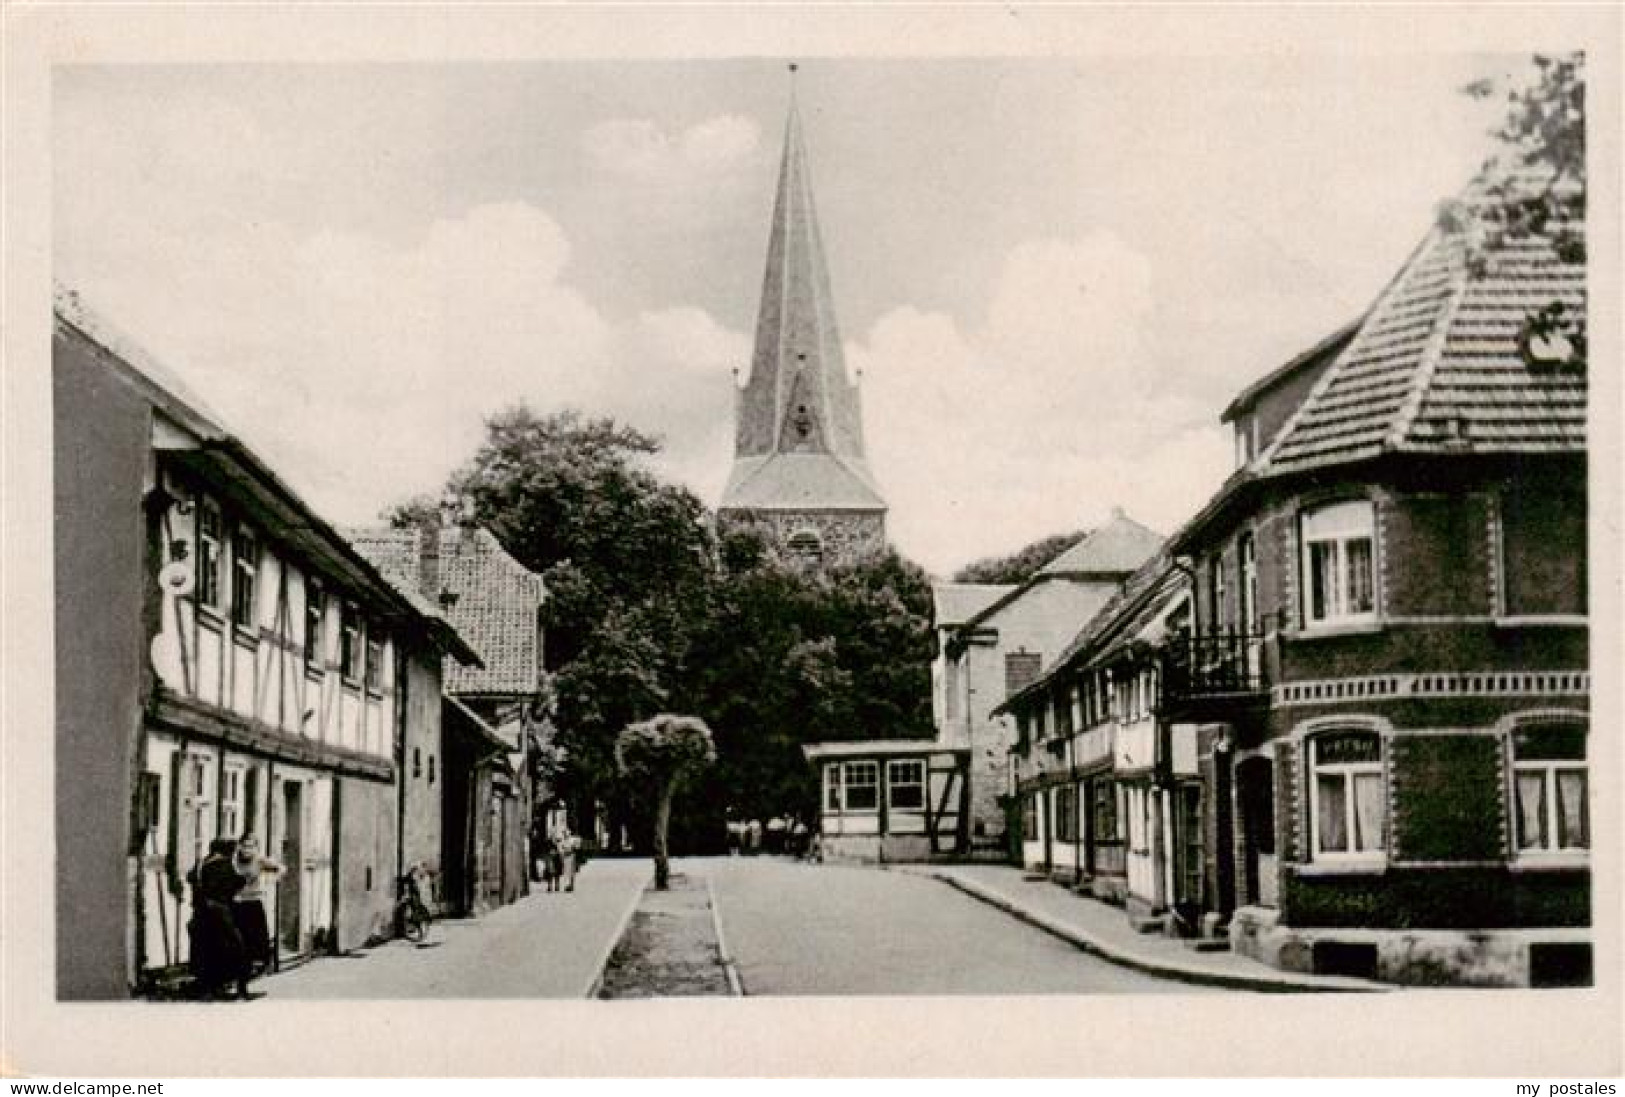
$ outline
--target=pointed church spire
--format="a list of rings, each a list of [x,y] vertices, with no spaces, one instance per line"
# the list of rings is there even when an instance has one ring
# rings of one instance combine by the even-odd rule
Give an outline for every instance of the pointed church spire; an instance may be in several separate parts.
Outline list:
[[[795,65],[790,65],[792,87],[750,375],[740,402],[735,454],[742,456],[784,452],[825,452],[862,466],[864,453],[857,387],[848,376],[831,296],[826,261],[813,198],[811,175],[794,86]]]
[[[885,507],[867,468],[857,384],[848,376],[830,288],[824,248],[814,205],[811,172],[798,108],[793,63],[789,103],[751,366],[747,382],[737,391],[735,463],[718,509],[723,512],[777,513],[778,525],[797,524],[828,531],[855,520],[862,533],[842,538],[852,544],[882,544]]]

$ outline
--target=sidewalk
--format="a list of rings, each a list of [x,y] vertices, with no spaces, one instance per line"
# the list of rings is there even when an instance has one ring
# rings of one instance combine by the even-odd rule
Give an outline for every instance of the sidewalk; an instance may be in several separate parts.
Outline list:
[[[324,957],[256,982],[253,989],[264,992],[267,1000],[333,999],[480,998],[579,998],[588,994],[653,871],[648,858],[594,860],[581,870],[574,893],[535,891],[525,898],[476,918],[433,922],[425,943],[416,946],[401,940],[335,957]]]
[[[1279,992],[1326,991],[1378,992],[1395,989],[1389,985],[1353,978],[1311,975],[1281,971],[1230,952],[1196,952],[1186,940],[1136,932],[1120,907],[1077,895],[1047,880],[1028,880],[1023,870],[1007,865],[969,864],[965,865],[891,865],[890,870],[933,877],[1105,959],[1165,978],[1232,989]]]

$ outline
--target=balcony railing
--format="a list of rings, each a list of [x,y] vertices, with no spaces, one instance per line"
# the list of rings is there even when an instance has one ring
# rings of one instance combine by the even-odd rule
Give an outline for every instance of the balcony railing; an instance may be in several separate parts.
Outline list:
[[[1175,635],[1164,645],[1161,658],[1161,686],[1164,706],[1183,708],[1205,701],[1250,700],[1263,693],[1267,687],[1263,664],[1261,634],[1235,631],[1216,631],[1207,633]]]

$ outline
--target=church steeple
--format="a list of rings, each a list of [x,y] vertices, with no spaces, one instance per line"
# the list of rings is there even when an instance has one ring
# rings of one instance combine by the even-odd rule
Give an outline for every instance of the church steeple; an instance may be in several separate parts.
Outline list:
[[[864,456],[858,389],[848,377],[830,291],[826,261],[813,197],[811,174],[797,105],[792,88],[749,381],[741,394],[736,440],[737,456],[782,452],[825,452],[862,465]]]
[[[823,511],[884,513],[885,505],[875,488],[866,463],[858,387],[848,375],[831,294],[825,254],[814,203],[810,168],[793,81],[749,379],[737,393],[735,464],[721,503],[720,510],[814,514]]]

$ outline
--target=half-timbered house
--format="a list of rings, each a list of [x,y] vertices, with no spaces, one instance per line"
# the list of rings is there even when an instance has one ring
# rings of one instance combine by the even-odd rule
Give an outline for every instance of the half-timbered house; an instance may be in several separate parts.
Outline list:
[[[1011,696],[999,709],[1014,716],[1019,733],[1011,754],[1023,821],[1022,863],[1097,898],[1123,904],[1136,917],[1194,934],[1203,904],[1202,788],[1197,770],[1196,728],[1162,719],[1160,647],[1166,637],[1187,627],[1190,588],[1184,571],[1163,552],[1143,564],[1036,680]]]
[[[113,998],[162,984],[189,960],[190,875],[214,838],[254,833],[283,868],[268,905],[278,964],[360,944],[390,928],[398,864],[398,750],[416,718],[438,720],[438,705],[414,708],[411,692],[439,693],[441,655],[477,663],[477,656],[432,604],[398,591],[177,381],[68,294],[59,292],[53,349],[56,496],[58,993],[62,998]]]

